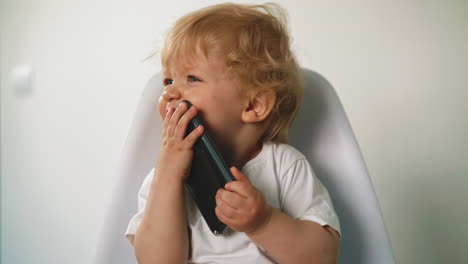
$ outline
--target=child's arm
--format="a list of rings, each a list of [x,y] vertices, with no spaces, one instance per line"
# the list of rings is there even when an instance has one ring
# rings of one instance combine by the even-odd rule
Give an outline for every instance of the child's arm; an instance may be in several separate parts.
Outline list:
[[[220,220],[235,230],[246,233],[249,237],[266,250],[274,257],[282,263],[337,263],[339,244],[339,235],[334,229],[328,226],[323,227],[316,223],[309,221],[304,221],[296,220],[274,208],[270,207],[266,202],[262,194],[252,185],[247,177],[234,167],[230,169],[238,181],[227,183],[225,190],[221,189],[218,193],[216,197],[217,204],[216,213]]]
[[[134,243],[135,256],[140,264],[149,263],[186,263],[188,258],[188,241],[187,224],[184,201],[184,188],[183,183],[172,182],[155,174],[151,187],[143,219],[138,229],[135,234]]]
[[[161,149],[155,169],[154,177],[151,185],[147,203],[144,210],[144,215],[133,241],[135,254],[139,263],[187,263],[189,248],[183,181],[189,174],[193,153],[193,145],[197,139],[203,132],[203,127],[198,127],[185,138],[185,133],[188,123],[195,115],[197,111],[193,105],[186,113],[186,104],[182,104],[173,112],[172,108],[168,111],[164,121],[163,136]]]
[[[329,226],[322,227],[321,225],[310,221],[295,220],[289,216],[281,212],[277,209],[273,209],[272,215],[269,222],[263,227],[246,234],[253,240],[264,248],[282,263],[337,263],[339,244],[339,236],[337,232]]]

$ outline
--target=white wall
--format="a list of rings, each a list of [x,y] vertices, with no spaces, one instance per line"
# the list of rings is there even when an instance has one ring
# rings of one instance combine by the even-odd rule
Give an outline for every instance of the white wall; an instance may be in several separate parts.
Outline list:
[[[146,81],[161,66],[141,61],[161,39],[164,33],[176,18],[189,11],[218,1],[109,1],[1,0],[0,6],[1,170],[1,263],[90,263],[99,227],[113,187],[112,170],[115,166],[138,100]],[[468,28],[467,3],[463,1],[310,1],[290,0],[280,2],[288,10],[295,49],[302,65],[323,74],[335,87],[344,105],[366,160],[380,202],[398,263],[466,263],[468,256],[465,239],[468,234],[467,188],[468,184],[468,107],[465,101],[468,97]],[[14,91],[11,70],[21,64],[29,64],[35,73],[32,93],[19,94]]]

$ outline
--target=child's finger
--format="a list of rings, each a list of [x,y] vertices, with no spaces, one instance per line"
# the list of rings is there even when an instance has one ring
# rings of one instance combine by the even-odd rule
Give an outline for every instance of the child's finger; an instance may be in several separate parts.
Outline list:
[[[175,137],[178,138],[182,139],[185,137],[186,131],[190,121],[191,120],[194,118],[197,113],[197,109],[193,106],[191,106],[182,116],[179,121],[174,133]]]
[[[185,111],[187,106],[186,103],[182,103],[178,105],[173,114],[170,121],[169,120],[168,134],[170,135],[174,135],[174,132],[176,128],[181,117]]]
[[[233,192],[245,198],[251,197],[253,189],[251,185],[249,183],[238,181],[233,181],[231,182],[230,182],[225,185],[225,189],[229,191]]]
[[[245,197],[238,195],[240,194],[223,189],[219,189],[217,193],[216,197],[223,201],[233,208],[235,209],[239,209],[245,206],[246,202],[246,201]]]
[[[230,168],[231,172],[235,178],[239,181],[244,182],[250,182],[249,178],[243,173],[236,168],[238,167],[233,166]]]
[[[188,147],[192,147],[195,143],[198,138],[202,135],[204,131],[204,127],[201,125],[200,125],[188,134],[186,138],[183,140],[190,146]]]
[[[171,118],[174,110],[173,109],[172,107],[168,107],[166,111],[166,115],[164,119],[163,126],[163,136],[164,138],[167,134],[167,131],[169,124]]]
[[[235,192],[246,198],[250,196],[253,189],[253,187],[250,181],[246,175],[241,172],[235,167],[231,167],[231,171],[233,175],[237,180],[238,181],[232,181],[226,184],[225,188],[230,191]]]
[[[218,219],[223,223],[229,226],[231,226],[232,221],[222,213],[219,207],[217,206],[215,209],[215,213]]]
[[[217,206],[216,206],[221,214],[230,219],[234,219],[238,214],[237,209],[234,208],[229,205],[219,198],[216,198],[216,202]]]

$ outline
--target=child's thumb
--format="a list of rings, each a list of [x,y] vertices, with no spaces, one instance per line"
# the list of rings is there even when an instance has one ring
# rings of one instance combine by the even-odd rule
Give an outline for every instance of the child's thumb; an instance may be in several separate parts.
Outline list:
[[[237,180],[243,182],[243,181],[246,182],[250,182],[247,176],[240,171],[234,166],[233,166],[230,168],[231,172],[236,179]]]

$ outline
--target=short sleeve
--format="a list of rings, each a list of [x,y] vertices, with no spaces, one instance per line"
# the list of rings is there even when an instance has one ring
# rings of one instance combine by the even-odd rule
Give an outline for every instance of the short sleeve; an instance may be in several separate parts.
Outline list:
[[[294,162],[293,165],[286,170],[282,178],[282,184],[280,196],[280,205],[283,212],[297,220],[306,220],[315,222],[323,226],[328,225],[335,229],[341,236],[339,219],[335,211],[327,189],[325,187],[316,176],[307,160],[303,158]]]
[[[138,228],[143,218],[144,209],[146,205],[149,193],[151,183],[153,178],[154,172],[154,167],[147,176],[146,176],[138,193],[138,212],[131,218],[126,230],[125,235],[128,240],[131,241],[130,237],[134,235]]]

